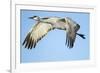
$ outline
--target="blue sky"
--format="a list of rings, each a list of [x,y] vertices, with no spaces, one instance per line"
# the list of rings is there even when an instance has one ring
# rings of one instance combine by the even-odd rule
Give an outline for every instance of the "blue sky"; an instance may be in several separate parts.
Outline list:
[[[21,55],[21,63],[39,62],[58,61],[67,61],[80,60],[84,60],[89,59],[89,50],[90,52],[89,43],[89,13],[72,12],[60,12],[44,11],[28,10],[22,10],[20,11],[21,17],[20,15],[21,20],[20,24],[21,28],[20,26],[21,31],[19,32],[21,32],[20,37],[21,38],[20,43],[21,44],[20,47],[21,53],[20,51]],[[31,27],[35,25],[35,21],[30,19],[29,18],[29,17],[34,16],[34,15],[42,17],[56,16],[61,17],[69,17],[73,19],[75,21],[80,25],[80,30],[77,32],[84,34],[85,34],[86,39],[85,40],[81,38],[78,35],[76,38],[74,46],[72,49],[67,48],[67,46],[65,46],[65,43],[66,35],[65,31],[61,30],[54,30],[49,32],[43,39],[38,42],[36,48],[31,49],[33,50],[29,50],[23,47],[25,46],[22,46],[22,43],[24,40]]]

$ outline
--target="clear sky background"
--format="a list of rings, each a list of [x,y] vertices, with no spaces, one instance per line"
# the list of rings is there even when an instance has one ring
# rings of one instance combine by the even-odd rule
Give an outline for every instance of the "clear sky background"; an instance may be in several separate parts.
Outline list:
[[[89,59],[90,48],[89,47],[89,13],[72,12],[57,12],[43,11],[27,10],[21,10],[21,17],[20,15],[21,19],[21,25],[20,23],[21,29],[20,27],[21,31],[19,32],[21,32],[20,36],[21,40],[20,39],[21,49],[20,47],[21,51],[21,63],[39,62],[58,61],[67,61],[80,60],[84,60]],[[65,31],[61,30],[55,30],[51,31],[41,40],[37,43],[36,48],[31,49],[33,50],[29,50],[23,47],[25,46],[22,46],[22,42],[23,42],[27,34],[32,27],[33,26],[35,25],[35,21],[30,19],[28,18],[32,16],[33,16],[36,15],[42,17],[56,16],[61,17],[69,17],[73,19],[75,21],[80,25],[80,30],[77,32],[84,34],[85,34],[86,39],[85,40],[81,38],[78,35],[76,38],[74,46],[72,49],[67,48],[67,46],[65,46],[66,36],[66,35]]]

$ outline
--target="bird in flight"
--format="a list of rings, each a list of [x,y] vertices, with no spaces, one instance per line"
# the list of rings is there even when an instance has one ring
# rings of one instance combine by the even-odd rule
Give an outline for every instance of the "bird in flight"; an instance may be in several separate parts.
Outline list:
[[[26,37],[22,44],[26,47],[25,48],[31,49],[36,47],[36,44],[46,35],[47,35],[48,32],[55,29],[64,30],[66,33],[66,39],[65,46],[66,44],[68,48],[73,48],[76,37],[76,35],[80,36],[81,38],[85,39],[84,35],[82,34],[77,33],[77,32],[80,28],[80,25],[71,19],[72,18],[67,17],[63,18],[59,17],[45,17],[41,18],[38,16],[31,16],[33,17],[29,17],[29,19],[32,19],[36,21],[35,27],[34,25],[31,30],[30,30],[26,36]]]

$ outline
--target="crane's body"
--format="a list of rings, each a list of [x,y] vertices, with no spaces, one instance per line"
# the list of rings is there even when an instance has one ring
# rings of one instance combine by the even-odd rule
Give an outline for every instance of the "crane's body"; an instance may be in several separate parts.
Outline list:
[[[49,23],[54,27],[52,28],[54,28],[63,30],[68,29],[69,26],[67,24],[69,23],[66,22],[67,20],[63,18],[62,19],[58,17],[51,17],[46,19],[42,18],[44,19],[40,21],[44,22]]]
[[[69,25],[71,19],[68,17],[64,18],[58,17],[44,17],[46,18],[41,18],[40,20],[41,22],[50,23],[53,27],[54,28],[58,29],[65,30],[69,28],[70,28]],[[74,27],[76,24],[77,23],[73,21],[73,23],[76,23],[71,26],[72,27]],[[68,22],[69,22],[69,23],[68,24]]]

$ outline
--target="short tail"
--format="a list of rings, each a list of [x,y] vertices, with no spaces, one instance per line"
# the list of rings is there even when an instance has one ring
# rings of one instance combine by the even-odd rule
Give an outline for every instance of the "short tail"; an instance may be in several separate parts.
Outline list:
[[[84,34],[83,34],[75,33],[81,37],[81,38],[86,39]]]

